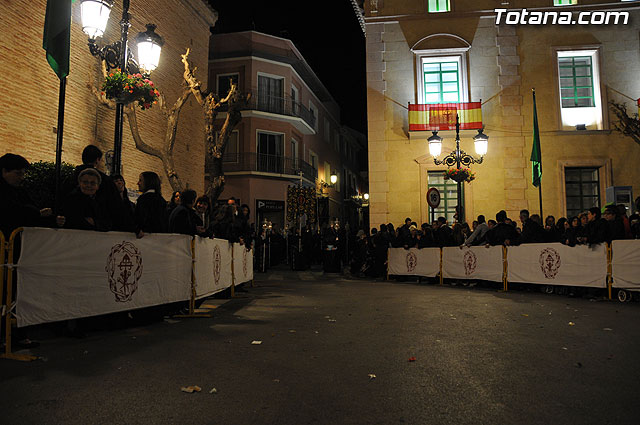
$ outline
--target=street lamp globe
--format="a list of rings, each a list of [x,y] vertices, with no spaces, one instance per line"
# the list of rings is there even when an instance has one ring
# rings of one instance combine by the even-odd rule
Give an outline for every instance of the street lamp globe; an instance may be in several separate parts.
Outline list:
[[[475,146],[476,153],[482,157],[483,156],[487,153],[488,147],[488,139],[489,137],[483,133],[483,129],[479,129],[477,135],[473,137]]]
[[[433,131],[433,135],[432,136],[428,138],[429,148],[429,152],[434,158],[439,156],[441,153],[442,147],[442,143],[443,139],[439,136],[438,137],[437,131]]]
[[[370,200],[369,199],[369,195],[368,193],[364,193],[363,198],[366,201]]]
[[[336,173],[334,172],[333,172],[330,177],[330,181],[332,185],[335,185],[337,182],[338,178]]]
[[[81,7],[81,19],[83,30],[88,36],[92,40],[102,36],[105,30],[109,16],[113,3],[108,0],[82,0]]]
[[[138,33],[135,39],[137,46],[137,55],[139,67],[147,73],[149,73],[155,69],[158,65],[162,46],[164,43],[162,37],[155,33],[156,24],[146,24],[147,31]]]

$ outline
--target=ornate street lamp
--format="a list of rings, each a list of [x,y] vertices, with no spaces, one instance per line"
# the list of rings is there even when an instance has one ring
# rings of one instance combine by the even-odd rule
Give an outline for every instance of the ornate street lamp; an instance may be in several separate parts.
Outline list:
[[[337,175],[334,170],[331,175],[330,178],[331,185],[335,185],[336,184],[338,179]]]
[[[435,165],[446,165],[450,167],[456,166],[459,171],[462,166],[469,167],[472,163],[481,164],[488,149],[488,136],[483,133],[483,129],[478,130],[478,134],[473,138],[476,152],[480,157],[475,158],[460,149],[460,136],[459,138],[460,127],[459,116],[456,114],[456,149],[450,153],[441,160],[437,159],[441,152],[443,138],[437,135],[437,131],[433,131],[433,135],[428,140],[430,154],[433,156]],[[457,184],[457,203],[458,221],[463,223],[465,217],[462,202],[462,183],[467,176],[462,175],[457,178],[453,177]]]
[[[122,18],[120,22],[121,32],[120,40],[108,45],[101,47],[96,43],[96,38],[101,37],[104,33],[113,3],[113,0],[82,0],[81,7],[81,14],[83,30],[89,37],[88,44],[91,54],[105,61],[108,70],[119,68],[123,72],[148,74],[157,67],[163,42],[162,38],[154,31],[156,26],[152,24],[146,24],[147,31],[138,33],[135,39],[137,46],[136,52],[138,62],[135,61],[128,45],[128,33],[130,25],[129,0],[123,0]],[[117,102],[114,140],[113,159],[111,170],[111,174],[119,174],[121,166],[122,134],[124,103]]]

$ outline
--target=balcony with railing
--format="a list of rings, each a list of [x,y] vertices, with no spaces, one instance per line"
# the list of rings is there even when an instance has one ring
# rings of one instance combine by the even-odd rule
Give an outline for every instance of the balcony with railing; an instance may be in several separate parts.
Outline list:
[[[257,89],[250,92],[251,96],[247,110],[250,112],[257,112],[256,117],[265,114],[270,114],[269,118],[290,123],[299,131],[306,135],[315,134],[315,127],[317,118],[313,112],[301,103],[290,97],[282,97],[261,93]],[[223,107],[222,111],[226,110]]]
[[[248,153],[233,153],[225,154],[223,158],[224,164],[223,166],[225,174],[251,172],[273,174],[283,177],[291,178],[291,176],[298,177],[301,170],[304,178],[311,182],[315,182],[317,178],[317,170],[306,162],[297,158],[286,157],[277,155],[270,155],[252,152]],[[212,167],[207,163],[207,171]]]

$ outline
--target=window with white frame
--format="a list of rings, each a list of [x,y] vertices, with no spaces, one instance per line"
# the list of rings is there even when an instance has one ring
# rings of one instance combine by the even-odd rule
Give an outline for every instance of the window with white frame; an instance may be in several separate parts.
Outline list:
[[[336,151],[336,152],[340,153],[340,141],[339,132],[336,130],[334,130],[334,138],[333,136],[334,143],[334,147]]]
[[[314,169],[317,171],[318,169],[318,157],[316,153],[309,149],[309,163],[312,167]]]
[[[234,130],[230,135],[229,139],[227,143],[223,157],[223,162],[232,163],[238,163],[240,154],[239,151],[239,130]],[[216,140],[219,136],[219,132],[216,132]]]
[[[292,138],[290,141],[290,148],[292,161],[292,165],[294,169],[298,169],[299,162],[298,159],[298,152],[299,154],[298,147],[298,141]]]
[[[291,92],[292,110],[293,114],[297,116],[299,113],[299,100],[300,102],[299,95],[299,90],[292,84],[291,88]]]
[[[330,143],[331,141],[330,121],[326,118],[324,118],[324,127],[323,138],[325,142]]]
[[[429,50],[414,51],[416,58],[418,98],[418,103],[423,104],[468,102],[467,48],[457,48],[459,49]]]
[[[284,113],[284,77],[262,74],[258,73],[258,109],[265,112],[280,114]]]
[[[309,102],[309,108],[314,124],[314,129],[316,133],[318,132],[319,128],[319,122],[318,108],[311,102]]]
[[[585,50],[557,51],[557,67],[559,87],[559,99],[561,114],[562,126],[564,130],[575,129],[581,129],[598,130],[603,128],[602,100],[601,96],[598,59],[598,50],[594,49]]]
[[[450,0],[428,0],[428,12],[430,13],[449,12],[450,10]]]
[[[331,167],[329,163],[325,161],[324,164],[324,179],[325,183],[330,184],[331,182]]]

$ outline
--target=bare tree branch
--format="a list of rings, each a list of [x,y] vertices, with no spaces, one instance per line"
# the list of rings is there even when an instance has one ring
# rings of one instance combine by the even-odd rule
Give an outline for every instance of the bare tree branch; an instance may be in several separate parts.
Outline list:
[[[161,95],[158,100],[159,108],[167,121],[167,127],[163,142],[163,147],[159,149],[145,142],[140,134],[137,121],[137,114],[134,102],[124,106],[123,112],[127,116],[129,127],[137,149],[146,154],[159,158],[162,162],[168,180],[172,187],[173,191],[178,191],[183,190],[183,185],[176,170],[173,155],[173,150],[175,143],[179,114],[186,101],[192,92],[192,88],[186,87],[169,112],[167,108],[165,97]],[[90,73],[87,86],[92,92],[101,104],[111,109],[115,109],[116,103],[115,101],[107,99],[105,93],[98,90],[94,84],[92,75]],[[103,76],[107,76],[106,64],[103,60],[101,68]]]
[[[188,61],[188,57],[191,49],[187,48],[186,53],[181,55],[184,66],[184,79],[194,95],[195,99],[201,106],[205,104],[205,96],[201,89],[201,84],[199,80],[195,77],[195,72],[197,69],[197,67],[192,70],[189,65]]]
[[[637,114],[630,116],[627,111],[626,105],[622,103],[617,103],[612,101],[610,104],[610,108],[619,120],[614,123],[614,128],[626,136],[631,137],[634,141],[640,145],[640,121]]]

